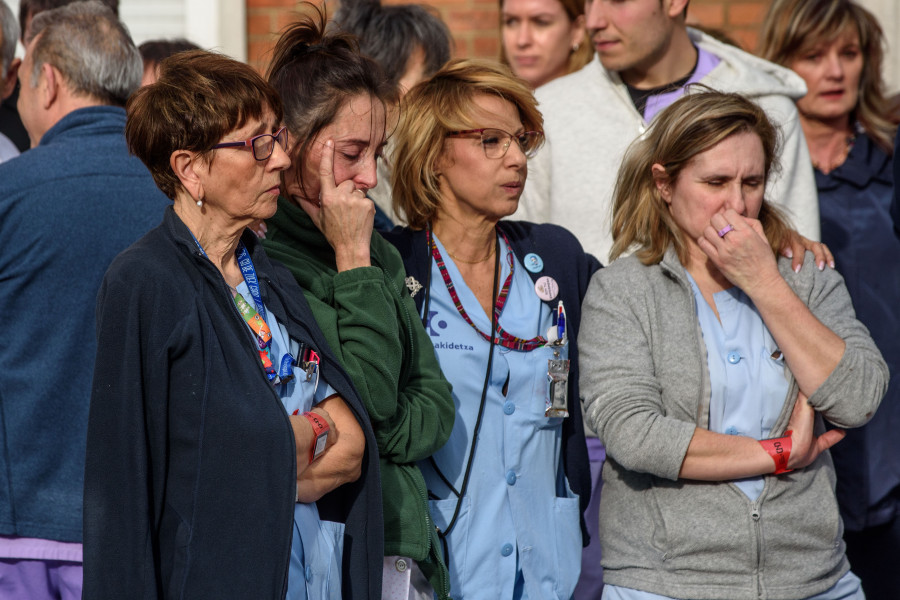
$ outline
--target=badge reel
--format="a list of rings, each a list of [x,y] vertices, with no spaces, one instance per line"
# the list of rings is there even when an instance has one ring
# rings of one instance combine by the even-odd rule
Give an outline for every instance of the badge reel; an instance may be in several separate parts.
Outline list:
[[[547,333],[548,346],[553,349],[553,358],[548,359],[548,372],[549,394],[546,401],[545,416],[549,418],[556,417],[564,418],[569,416],[568,409],[568,383],[570,360],[561,358],[561,350],[567,343],[566,316],[562,301],[559,301],[558,306],[553,315],[555,324],[551,326]]]
[[[300,358],[299,365],[306,375],[305,381],[310,382],[314,375],[316,379],[314,386],[314,392],[317,388],[319,379],[319,366],[320,358],[316,351],[308,347],[302,347],[300,353]]]

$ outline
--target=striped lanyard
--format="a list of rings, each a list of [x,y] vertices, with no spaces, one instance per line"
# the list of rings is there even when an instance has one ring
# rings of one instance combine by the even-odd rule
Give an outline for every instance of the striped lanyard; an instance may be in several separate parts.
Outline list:
[[[239,313],[253,333],[256,341],[260,360],[264,368],[268,380],[274,384],[286,383],[293,378],[294,357],[289,353],[285,353],[280,362],[279,368],[276,372],[271,356],[271,343],[272,337],[271,330],[266,321],[266,310],[261,297],[258,278],[253,263],[245,246],[241,242],[235,254],[244,279],[255,305],[255,309],[235,289],[231,288],[232,298]],[[191,231],[193,239],[204,257],[208,258],[207,254]]]
[[[493,308],[493,319],[497,324],[494,342],[508,349],[522,351],[530,351],[546,345],[547,341],[544,337],[539,336],[526,340],[510,334],[503,330],[499,323],[500,317],[509,294],[514,275],[515,261],[511,246],[507,237],[500,227],[497,227],[497,231],[506,245],[507,249],[506,257],[509,267],[509,273],[497,297],[496,303]],[[451,297],[457,310],[464,320],[486,341],[491,341],[490,336],[481,331],[468,315],[461,302],[441,254],[432,237],[431,231],[427,230],[426,235],[432,254]]]

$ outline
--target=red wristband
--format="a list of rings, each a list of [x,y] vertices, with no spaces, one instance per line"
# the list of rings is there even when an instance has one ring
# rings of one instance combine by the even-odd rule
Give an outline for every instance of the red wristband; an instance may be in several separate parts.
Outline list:
[[[312,412],[305,412],[301,414],[311,423],[315,436],[310,446],[309,461],[311,463],[323,453],[325,449],[327,441],[327,436],[330,428],[326,420],[316,413]]]
[[[792,448],[792,442],[791,437],[792,431],[789,429],[784,437],[761,440],[759,442],[772,458],[775,464],[775,469],[774,474],[777,475],[793,471],[788,466],[790,456]]]

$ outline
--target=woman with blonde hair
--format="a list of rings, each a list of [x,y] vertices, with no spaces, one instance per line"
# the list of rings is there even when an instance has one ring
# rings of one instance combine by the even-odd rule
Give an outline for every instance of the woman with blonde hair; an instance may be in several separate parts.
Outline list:
[[[834,470],[827,450],[845,435],[839,430],[824,431],[824,418],[840,427],[859,427],[871,418],[886,388],[888,370],[864,326],[856,320],[843,279],[832,269],[818,270],[808,252],[802,269],[794,272],[790,259],[776,256],[791,234],[788,225],[763,196],[778,153],[778,133],[759,106],[738,95],[709,91],[686,95],[659,114],[645,136],[631,147],[619,172],[613,216],[613,257],[632,252],[594,275],[583,306],[581,380],[588,418],[607,448],[600,525],[605,584],[603,599],[723,598],[863,599],[858,579],[848,569],[834,489]]]
[[[594,53],[585,25],[584,2],[577,0],[500,0],[501,60],[510,66],[515,74],[525,80],[535,89],[556,78],[579,70],[592,60]]]
[[[870,599],[895,598],[900,586],[900,571],[894,567],[900,552],[900,439],[895,432],[900,416],[900,313],[895,309],[900,301],[900,241],[895,234],[890,209],[895,182],[890,162],[896,125],[890,121],[881,72],[884,38],[878,22],[870,12],[850,0],[775,0],[764,21],[761,51],[764,57],[792,69],[806,81],[809,92],[796,103],[814,167],[819,201],[822,239],[834,252],[837,270],[844,276],[858,317],[868,328],[894,374],[881,412],[865,427],[849,432],[846,440],[832,453],[838,477],[837,493],[846,529],[847,554]]]
[[[428,487],[431,512],[444,545],[453,599],[570,599],[579,574],[582,539],[581,514],[589,496],[589,476],[577,379],[577,342],[581,302],[591,273],[599,267],[571,234],[558,226],[501,220],[515,213],[527,174],[527,158],[540,146],[542,119],[530,89],[501,64],[476,60],[455,60],[409,92],[397,132],[393,184],[395,205],[404,212],[410,227],[385,235],[399,249],[409,275],[407,282],[445,375],[452,385],[457,417],[449,441],[422,467]]]

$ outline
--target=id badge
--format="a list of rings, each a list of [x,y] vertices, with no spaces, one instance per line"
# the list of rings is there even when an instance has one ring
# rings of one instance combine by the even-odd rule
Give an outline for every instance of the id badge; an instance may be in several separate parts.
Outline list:
[[[553,358],[548,360],[548,368],[549,396],[546,402],[545,417],[568,417],[568,382],[570,361],[566,359]],[[553,354],[559,356],[558,351]]]

